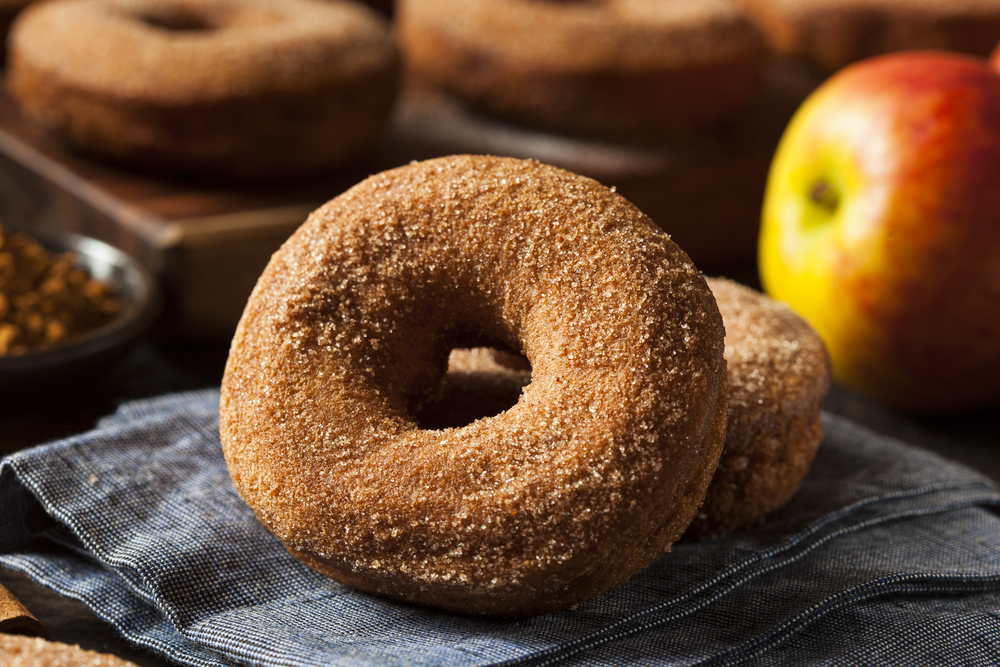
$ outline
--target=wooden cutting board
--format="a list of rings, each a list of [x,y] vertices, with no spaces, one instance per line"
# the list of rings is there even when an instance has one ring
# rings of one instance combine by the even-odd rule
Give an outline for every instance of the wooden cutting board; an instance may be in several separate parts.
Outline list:
[[[450,99],[410,86],[403,91],[386,138],[369,157],[341,170],[295,184],[240,188],[165,179],[124,170],[74,152],[22,116],[11,99],[0,92],[0,219],[12,225],[54,227],[90,235],[112,243],[146,262],[160,277],[165,296],[167,329],[185,336],[223,338],[230,336],[251,290],[269,257],[314,208],[371,174],[415,160],[456,153],[494,154],[536,159],[589,176],[615,188],[665,228],[705,272],[731,274],[753,264],[761,200],[767,169],[781,130],[811,84],[782,73],[769,77],[759,101],[731,126],[651,146],[617,144],[558,135],[512,125],[474,113]]]

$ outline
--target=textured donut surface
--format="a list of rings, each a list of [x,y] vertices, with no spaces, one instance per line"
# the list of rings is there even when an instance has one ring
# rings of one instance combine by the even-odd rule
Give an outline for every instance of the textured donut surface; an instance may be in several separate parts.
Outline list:
[[[399,61],[387,19],[371,8],[345,0],[57,0],[29,5],[14,23],[9,42],[8,86],[23,110],[80,148],[136,166],[223,178],[252,179],[306,173],[340,164],[366,150],[380,136],[395,97]]]
[[[42,638],[0,633],[0,665],[8,667],[138,667],[135,663],[125,660],[114,655],[81,648],[80,646],[46,640]]]
[[[743,285],[721,278],[709,278],[707,282],[715,295],[726,328],[725,353],[730,394],[726,443],[703,506],[687,532],[686,538],[714,537],[752,526],[789,501],[800,486],[822,441],[821,405],[831,383],[831,364],[823,342],[807,322],[785,305]]]
[[[738,114],[757,90],[764,53],[764,38],[734,0],[687,0],[683,2],[655,0],[400,0],[396,12],[397,29],[406,69],[419,79],[453,93],[486,110],[522,122],[557,129],[629,136],[711,124]]]
[[[414,164],[373,176],[317,210],[272,258],[251,296],[232,343],[222,386],[220,425],[223,448],[235,486],[265,525],[304,563],[337,580],[368,592],[459,612],[500,616],[533,615],[567,607],[624,582],[667,551],[688,525],[704,496],[724,440],[727,394],[721,317],[706,283],[689,259],[655,224],[619,195],[591,180],[531,161],[457,155]],[[530,360],[533,379],[513,408],[459,428],[420,429],[412,408],[440,385],[451,349],[485,345],[512,350]]]

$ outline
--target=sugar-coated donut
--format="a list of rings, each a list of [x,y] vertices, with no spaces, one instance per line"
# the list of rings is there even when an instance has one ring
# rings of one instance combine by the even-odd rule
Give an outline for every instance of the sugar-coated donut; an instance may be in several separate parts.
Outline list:
[[[551,129],[626,136],[704,126],[732,117],[746,105],[758,88],[765,50],[763,36],[734,0],[696,0],[665,3],[659,0],[401,0],[396,7],[396,26],[406,70],[417,79],[450,92],[491,113]]]
[[[684,537],[689,538],[709,538],[751,526],[791,500],[808,471],[822,438],[820,408],[831,382],[831,364],[825,348],[817,333],[786,305],[740,284],[718,278],[707,279],[716,298],[726,328],[725,347],[730,395],[726,443],[703,505]]]
[[[727,393],[722,320],[711,292],[691,261],[656,225],[625,199],[595,181],[528,160],[454,155],[403,167],[373,176],[318,209],[272,258],[249,299],[232,343],[222,385],[219,423],[223,448],[235,486],[264,524],[304,563],[341,582],[369,592],[453,611],[496,616],[525,616],[563,609],[620,584],[666,552],[687,527],[702,501],[724,441]],[[458,428],[421,429],[412,409],[439,386],[452,348],[490,346],[523,354],[531,362],[532,382],[512,409]]]
[[[964,52],[985,57],[1000,41],[1000,0],[950,0],[937,2],[925,0],[740,0],[746,10],[760,25],[773,49],[784,55],[805,59],[826,72],[832,72],[863,58],[899,50],[932,49]]]
[[[80,646],[51,641],[36,637],[0,633],[0,665],[11,667],[138,667],[135,663],[125,660],[114,655],[81,648]]]
[[[8,87],[21,108],[80,148],[132,166],[225,180],[288,177],[331,168],[361,154],[380,137],[395,97],[399,58],[387,19],[374,9],[348,0],[55,0],[28,6],[13,24],[9,44]]]

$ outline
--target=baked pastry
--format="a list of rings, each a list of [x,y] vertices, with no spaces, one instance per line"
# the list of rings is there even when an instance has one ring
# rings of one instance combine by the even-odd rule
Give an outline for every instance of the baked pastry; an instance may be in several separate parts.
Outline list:
[[[113,655],[84,649],[79,646],[50,641],[40,638],[0,633],[0,665],[11,667],[139,667],[134,663]]]
[[[934,49],[964,52],[986,57],[1000,41],[1000,0],[958,0],[942,1],[920,0],[740,0],[746,10],[762,28],[772,49],[781,54],[803,59],[827,72],[832,72],[852,62],[871,56],[898,50]]]
[[[765,52],[763,37],[734,0],[610,0],[598,2],[543,0],[400,0],[396,10],[397,31],[407,72],[419,81],[447,91],[488,112],[528,124],[556,130],[616,136],[641,136],[714,124],[737,115],[757,91]]]
[[[317,210],[271,259],[248,302],[232,343],[220,394],[221,443],[235,487],[265,525],[305,564],[343,583],[373,593],[457,612],[516,617],[563,609],[622,583],[668,550],[694,517],[716,466],[725,435],[727,397],[722,320],[710,290],[688,258],[655,224],[618,194],[592,180],[532,161],[476,156],[454,156],[412,164],[371,177]],[[513,409],[456,429],[421,429],[412,409],[439,386],[452,348],[490,346],[525,354],[534,370],[531,385]]]
[[[720,278],[707,279],[716,298],[726,329],[725,348],[730,396],[726,443],[704,503],[686,534],[686,539],[714,537],[752,526],[789,501],[805,478],[822,439],[821,405],[829,389],[832,374],[829,357],[819,335],[787,305],[740,284]]]
[[[24,111],[79,148],[133,167],[224,180],[258,180],[286,178],[334,168],[364,153],[382,134],[395,97],[398,72],[398,53],[386,18],[375,10],[349,0],[56,0],[29,6],[15,21],[9,41],[8,89]]]

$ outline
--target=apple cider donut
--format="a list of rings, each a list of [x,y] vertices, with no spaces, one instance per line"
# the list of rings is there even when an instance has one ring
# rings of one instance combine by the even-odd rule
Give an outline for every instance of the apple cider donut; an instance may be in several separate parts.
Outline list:
[[[111,654],[85,649],[78,645],[72,645],[35,637],[13,634],[0,633],[0,665],[7,667],[62,667],[71,665],[77,667],[139,667],[135,663]]]
[[[763,36],[734,0],[691,0],[665,2],[661,0],[402,0],[396,4],[396,26],[406,71],[418,80],[451,93],[488,112],[552,130],[628,136],[711,125],[737,115],[758,89],[765,53]]]
[[[724,441],[727,397],[722,320],[710,290],[687,256],[654,223],[618,194],[592,180],[532,161],[476,156],[451,156],[405,166],[372,176],[318,209],[273,256],[247,303],[232,343],[222,384],[219,422],[223,449],[235,487],[267,527],[305,564],[347,585],[384,596],[458,612],[513,617],[560,610],[620,584],[665,553],[687,527],[701,503]],[[523,354],[533,368],[531,384],[511,409],[458,428],[421,429],[412,408],[439,386],[452,348],[490,346]]]
[[[831,364],[825,348],[817,333],[789,307],[739,283],[711,277],[707,281],[716,298],[726,329],[725,343],[729,388],[729,412],[725,447],[703,505],[686,533],[685,539],[713,537],[751,526],[791,500],[808,471],[822,438],[820,407],[831,383]]]
[[[55,0],[28,6],[15,21],[9,41],[8,87],[23,111],[81,149],[134,167],[226,180],[259,180],[310,173],[340,165],[368,149],[381,135],[395,97],[399,58],[387,19],[374,9],[348,0]]]
[[[1000,0],[951,0],[938,2],[922,0],[739,0],[764,32],[772,49],[782,55],[802,59],[817,67],[823,73],[831,73],[853,62],[884,53],[907,50],[938,50],[955,51],[986,57],[1000,40]]]

